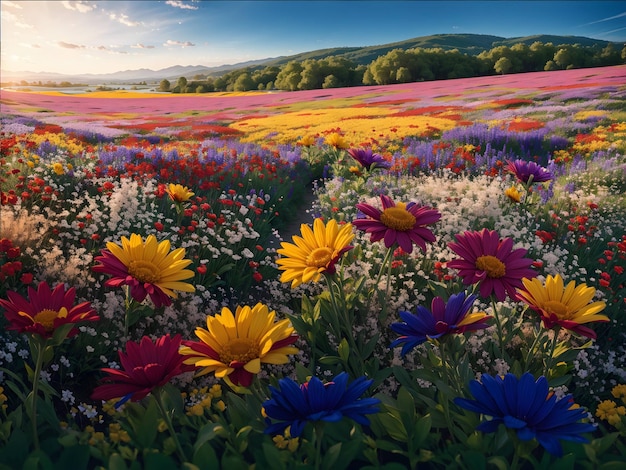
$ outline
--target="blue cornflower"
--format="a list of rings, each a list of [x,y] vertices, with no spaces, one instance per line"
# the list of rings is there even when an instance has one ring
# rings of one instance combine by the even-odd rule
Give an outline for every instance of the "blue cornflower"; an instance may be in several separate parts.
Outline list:
[[[269,425],[264,433],[275,434],[283,433],[286,428],[291,425],[290,436],[299,437],[308,421],[317,421],[338,422],[345,416],[363,425],[368,425],[369,421],[364,415],[380,411],[375,405],[379,404],[380,400],[373,398],[359,398],[369,387],[373,381],[361,376],[348,385],[348,374],[343,372],[335,377],[334,381],[324,384],[317,377],[312,377],[307,383],[299,385],[289,378],[279,379],[279,389],[270,385],[271,398],[264,403],[263,408],[270,424],[272,419],[279,421]]]
[[[435,339],[447,334],[459,334],[469,331],[484,329],[490,326],[485,322],[492,318],[483,312],[469,313],[477,297],[473,295],[466,296],[465,291],[449,297],[447,304],[441,297],[435,297],[431,303],[431,311],[422,306],[418,306],[415,314],[410,312],[400,311],[399,314],[404,322],[393,323],[389,327],[401,336],[390,344],[390,349],[404,343],[402,350],[402,357],[418,345],[430,339]]]
[[[508,161],[507,168],[509,172],[515,175],[522,184],[528,184],[544,182],[552,180],[554,177],[552,173],[546,169],[540,166],[536,163],[518,159],[514,161]]]
[[[348,153],[365,168],[369,171],[374,168],[390,168],[391,163],[387,161],[381,156],[370,149],[349,149]]]
[[[535,380],[532,374],[525,372],[520,379],[510,373],[503,377],[483,374],[480,382],[475,380],[471,381],[469,385],[472,394],[476,400],[455,398],[454,403],[461,407],[494,418],[483,422],[476,429],[486,433],[495,432],[501,423],[508,428],[515,430],[518,438],[524,441],[535,439],[550,453],[559,457],[563,454],[560,440],[584,443],[590,442],[579,434],[595,431],[595,426],[590,423],[582,423],[578,421],[587,417],[587,411],[575,404],[571,395],[559,399],[549,390],[546,378],[542,376]]]

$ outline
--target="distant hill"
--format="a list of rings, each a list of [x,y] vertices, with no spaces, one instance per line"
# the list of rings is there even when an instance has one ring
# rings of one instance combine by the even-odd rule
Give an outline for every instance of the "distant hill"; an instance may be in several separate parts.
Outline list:
[[[190,78],[195,75],[220,76],[230,71],[248,67],[257,68],[273,65],[280,66],[292,61],[303,61],[307,59],[320,59],[332,56],[338,56],[360,64],[367,65],[380,56],[394,49],[431,48],[440,48],[444,50],[458,49],[462,54],[477,55],[496,46],[511,46],[518,43],[531,44],[537,41],[544,43],[550,42],[555,45],[576,44],[587,47],[592,46],[605,47],[611,42],[577,36],[536,35],[532,36],[509,38],[489,35],[469,34],[439,34],[428,36],[418,37],[388,44],[359,47],[341,47],[321,49],[288,56],[276,57],[214,67],[177,65],[158,70],[143,69],[120,71],[107,74],[95,74],[67,75],[43,72],[16,72],[0,71],[0,80],[3,82],[25,80],[30,82],[35,81],[68,81],[74,83],[98,84],[135,83],[144,81],[154,83],[163,79],[176,80],[182,76]],[[620,49],[624,44],[612,43]]]

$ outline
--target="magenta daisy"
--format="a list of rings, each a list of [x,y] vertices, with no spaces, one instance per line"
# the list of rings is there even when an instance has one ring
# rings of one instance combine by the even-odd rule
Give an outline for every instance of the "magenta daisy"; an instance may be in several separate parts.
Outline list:
[[[411,202],[407,204],[400,202],[395,202],[388,196],[380,195],[383,211],[371,205],[362,203],[355,206],[367,217],[354,220],[353,225],[369,234],[372,242],[384,240],[385,247],[389,248],[397,244],[407,253],[412,253],[414,243],[426,252],[426,243],[432,243],[436,239],[431,230],[426,227],[435,223],[442,217],[438,210]]]
[[[40,282],[36,289],[29,286],[27,299],[12,290],[7,292],[8,300],[0,299],[0,306],[5,309],[5,316],[9,323],[6,329],[38,335],[44,339],[51,338],[59,328],[69,325],[90,321],[98,321],[99,317],[88,301],[75,304],[76,292],[74,288],[65,289],[64,284],[57,284],[53,290],[46,282]],[[79,330],[72,327],[66,337],[71,337],[77,334]]]
[[[462,234],[456,235],[457,242],[448,243],[449,248],[461,257],[447,263],[448,268],[457,269],[465,285],[480,284],[480,296],[486,298],[493,294],[498,301],[504,301],[507,295],[515,300],[517,297],[516,289],[522,287],[522,278],[536,278],[536,274],[530,267],[534,260],[525,257],[527,250],[522,248],[513,249],[514,241],[510,238],[501,239],[498,233],[494,230],[483,229],[479,231],[467,231]]]

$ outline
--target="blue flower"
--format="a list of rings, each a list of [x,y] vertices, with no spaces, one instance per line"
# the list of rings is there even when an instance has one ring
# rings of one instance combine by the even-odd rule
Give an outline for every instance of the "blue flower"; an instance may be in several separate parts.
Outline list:
[[[503,377],[482,374],[482,383],[474,380],[469,383],[470,391],[476,400],[455,398],[454,403],[461,407],[494,418],[483,422],[476,429],[486,433],[495,432],[501,424],[516,431],[518,438],[524,441],[535,439],[551,454],[561,457],[563,453],[560,440],[584,443],[590,442],[579,434],[595,431],[595,426],[590,423],[582,423],[578,421],[587,417],[587,411],[574,403],[571,394],[559,399],[549,390],[546,378],[542,376],[535,380],[532,374],[525,372],[520,379],[510,373]]]
[[[313,377],[305,384],[299,385],[289,378],[279,379],[279,389],[270,385],[271,398],[264,403],[263,407],[270,423],[272,419],[279,421],[269,425],[264,432],[268,434],[281,434],[290,425],[290,436],[299,437],[308,421],[317,421],[338,422],[345,416],[363,425],[368,425],[369,421],[364,415],[380,411],[375,405],[379,404],[380,400],[373,398],[359,398],[369,387],[373,381],[361,376],[348,385],[348,374],[343,372],[335,377],[334,381],[324,384],[318,378]]]
[[[451,296],[446,304],[441,297],[436,297],[432,300],[431,307],[432,312],[422,306],[418,306],[415,314],[404,311],[398,312],[404,322],[393,323],[390,328],[401,336],[390,344],[390,349],[404,343],[402,353],[403,357],[416,346],[430,339],[435,339],[447,334],[459,334],[469,331],[484,329],[489,326],[485,321],[493,318],[483,312],[469,313],[476,298],[475,294],[466,297],[466,293],[462,292]]]

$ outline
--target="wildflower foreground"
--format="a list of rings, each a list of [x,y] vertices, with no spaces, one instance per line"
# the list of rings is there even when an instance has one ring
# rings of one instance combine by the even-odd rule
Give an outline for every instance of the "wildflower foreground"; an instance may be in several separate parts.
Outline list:
[[[617,468],[626,464],[626,273],[626,104],[624,66],[400,85],[237,96],[161,98],[56,96],[2,92],[2,133],[0,137],[0,322],[0,468],[314,468]],[[306,190],[316,195],[313,207],[301,207]],[[283,235],[292,222],[302,222],[295,236]]]

